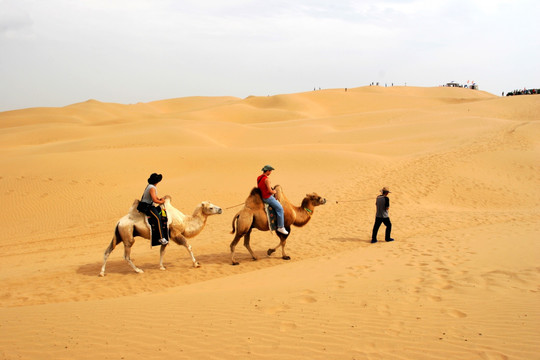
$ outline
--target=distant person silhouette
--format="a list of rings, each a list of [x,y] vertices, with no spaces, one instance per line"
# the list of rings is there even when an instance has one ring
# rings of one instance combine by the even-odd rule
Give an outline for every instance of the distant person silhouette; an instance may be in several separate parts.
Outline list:
[[[375,221],[372,232],[372,238],[371,243],[377,243],[377,234],[381,224],[384,224],[386,228],[385,235],[385,241],[388,242],[395,241],[391,237],[391,233],[392,225],[389,216],[388,212],[389,208],[389,200],[388,195],[390,192],[386,186],[381,189],[381,195],[377,196],[375,204],[376,206],[376,216]]]

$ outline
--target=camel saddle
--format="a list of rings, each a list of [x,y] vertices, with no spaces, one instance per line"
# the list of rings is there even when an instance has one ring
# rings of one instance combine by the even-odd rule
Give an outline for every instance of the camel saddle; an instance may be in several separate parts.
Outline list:
[[[274,231],[277,230],[277,216],[276,212],[270,205],[265,203],[265,210],[267,217],[270,231]]]

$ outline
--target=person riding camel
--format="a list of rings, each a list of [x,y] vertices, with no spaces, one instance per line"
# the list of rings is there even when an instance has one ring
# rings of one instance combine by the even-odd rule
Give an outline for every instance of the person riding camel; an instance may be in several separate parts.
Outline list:
[[[152,173],[147,180],[148,184],[144,191],[142,198],[137,209],[147,215],[152,229],[152,246],[157,245],[164,245],[168,244],[168,232],[167,225],[163,220],[161,206],[153,206],[153,202],[159,205],[166,203],[164,199],[157,196],[157,184],[163,179],[162,174]]]
[[[269,177],[274,169],[271,165],[265,165],[262,169],[263,174],[257,177],[257,187],[260,189],[263,201],[265,203],[269,205],[276,211],[277,219],[277,231],[284,235],[288,235],[288,231],[284,227],[284,211],[282,206],[279,201],[275,197],[276,191],[272,188],[270,182]]]

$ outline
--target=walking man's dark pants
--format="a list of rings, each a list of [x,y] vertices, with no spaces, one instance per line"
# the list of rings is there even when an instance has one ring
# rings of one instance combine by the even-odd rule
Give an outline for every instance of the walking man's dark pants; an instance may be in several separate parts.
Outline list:
[[[378,241],[377,240],[377,234],[380,227],[383,222],[386,227],[385,236],[385,240],[387,241],[392,238],[391,237],[391,230],[392,226],[391,222],[389,218],[386,218],[376,217],[375,222],[372,233],[372,242]]]

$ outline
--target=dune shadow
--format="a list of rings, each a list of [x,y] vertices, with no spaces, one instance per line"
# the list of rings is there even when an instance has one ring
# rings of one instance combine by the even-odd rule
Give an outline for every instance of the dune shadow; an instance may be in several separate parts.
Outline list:
[[[111,260],[107,262],[106,273],[127,274],[132,273],[133,271],[126,262],[127,261],[123,260]],[[101,270],[102,262],[96,262],[94,263],[84,264],[78,267],[76,272],[81,275],[93,277],[98,276]]]
[[[231,256],[230,252],[218,252],[220,253],[200,254],[195,253],[195,257],[201,266],[208,265],[231,265]],[[171,254],[165,255],[164,264],[167,269],[192,268],[192,260],[186,252],[180,256],[175,256]],[[126,275],[134,272],[124,259],[111,259],[107,261],[106,274],[119,274]],[[77,269],[77,274],[93,277],[99,275],[103,262],[95,262],[81,265]],[[283,261],[280,250],[269,257],[267,254],[267,249],[253,250],[258,261]],[[247,262],[254,261],[248,251],[243,247],[237,247],[235,257],[238,262]],[[154,262],[145,261],[144,263],[134,262],[138,267],[144,270],[153,269],[159,269],[159,255],[157,255]]]
[[[201,265],[208,264],[217,265],[221,264],[225,264],[230,265],[232,261],[230,252],[222,252],[224,253],[203,254],[196,257]],[[266,260],[270,260],[276,258],[282,261],[281,257],[275,255],[269,256],[267,254],[267,250],[254,250],[255,256],[259,259],[256,261]],[[243,251],[236,250],[235,255],[236,261],[243,262],[253,261],[252,257],[247,250]]]
[[[225,252],[220,252],[222,253],[200,254],[195,254],[195,256],[197,260],[201,265],[208,264],[225,264],[229,262],[230,262],[230,256],[229,254]]]
[[[115,274],[124,275],[135,274],[135,272],[124,259],[119,260],[111,260],[107,262],[106,270],[106,274]],[[77,274],[90,277],[99,276],[101,270],[102,262],[94,262],[96,263],[80,265],[77,270]],[[185,266],[178,264],[179,260],[183,263],[184,259],[175,259],[169,260],[165,259],[164,264],[167,269],[190,268],[192,263],[190,259],[185,259]],[[135,261],[136,266],[146,272],[148,271],[159,270],[159,258],[154,262],[142,262],[142,263]]]

